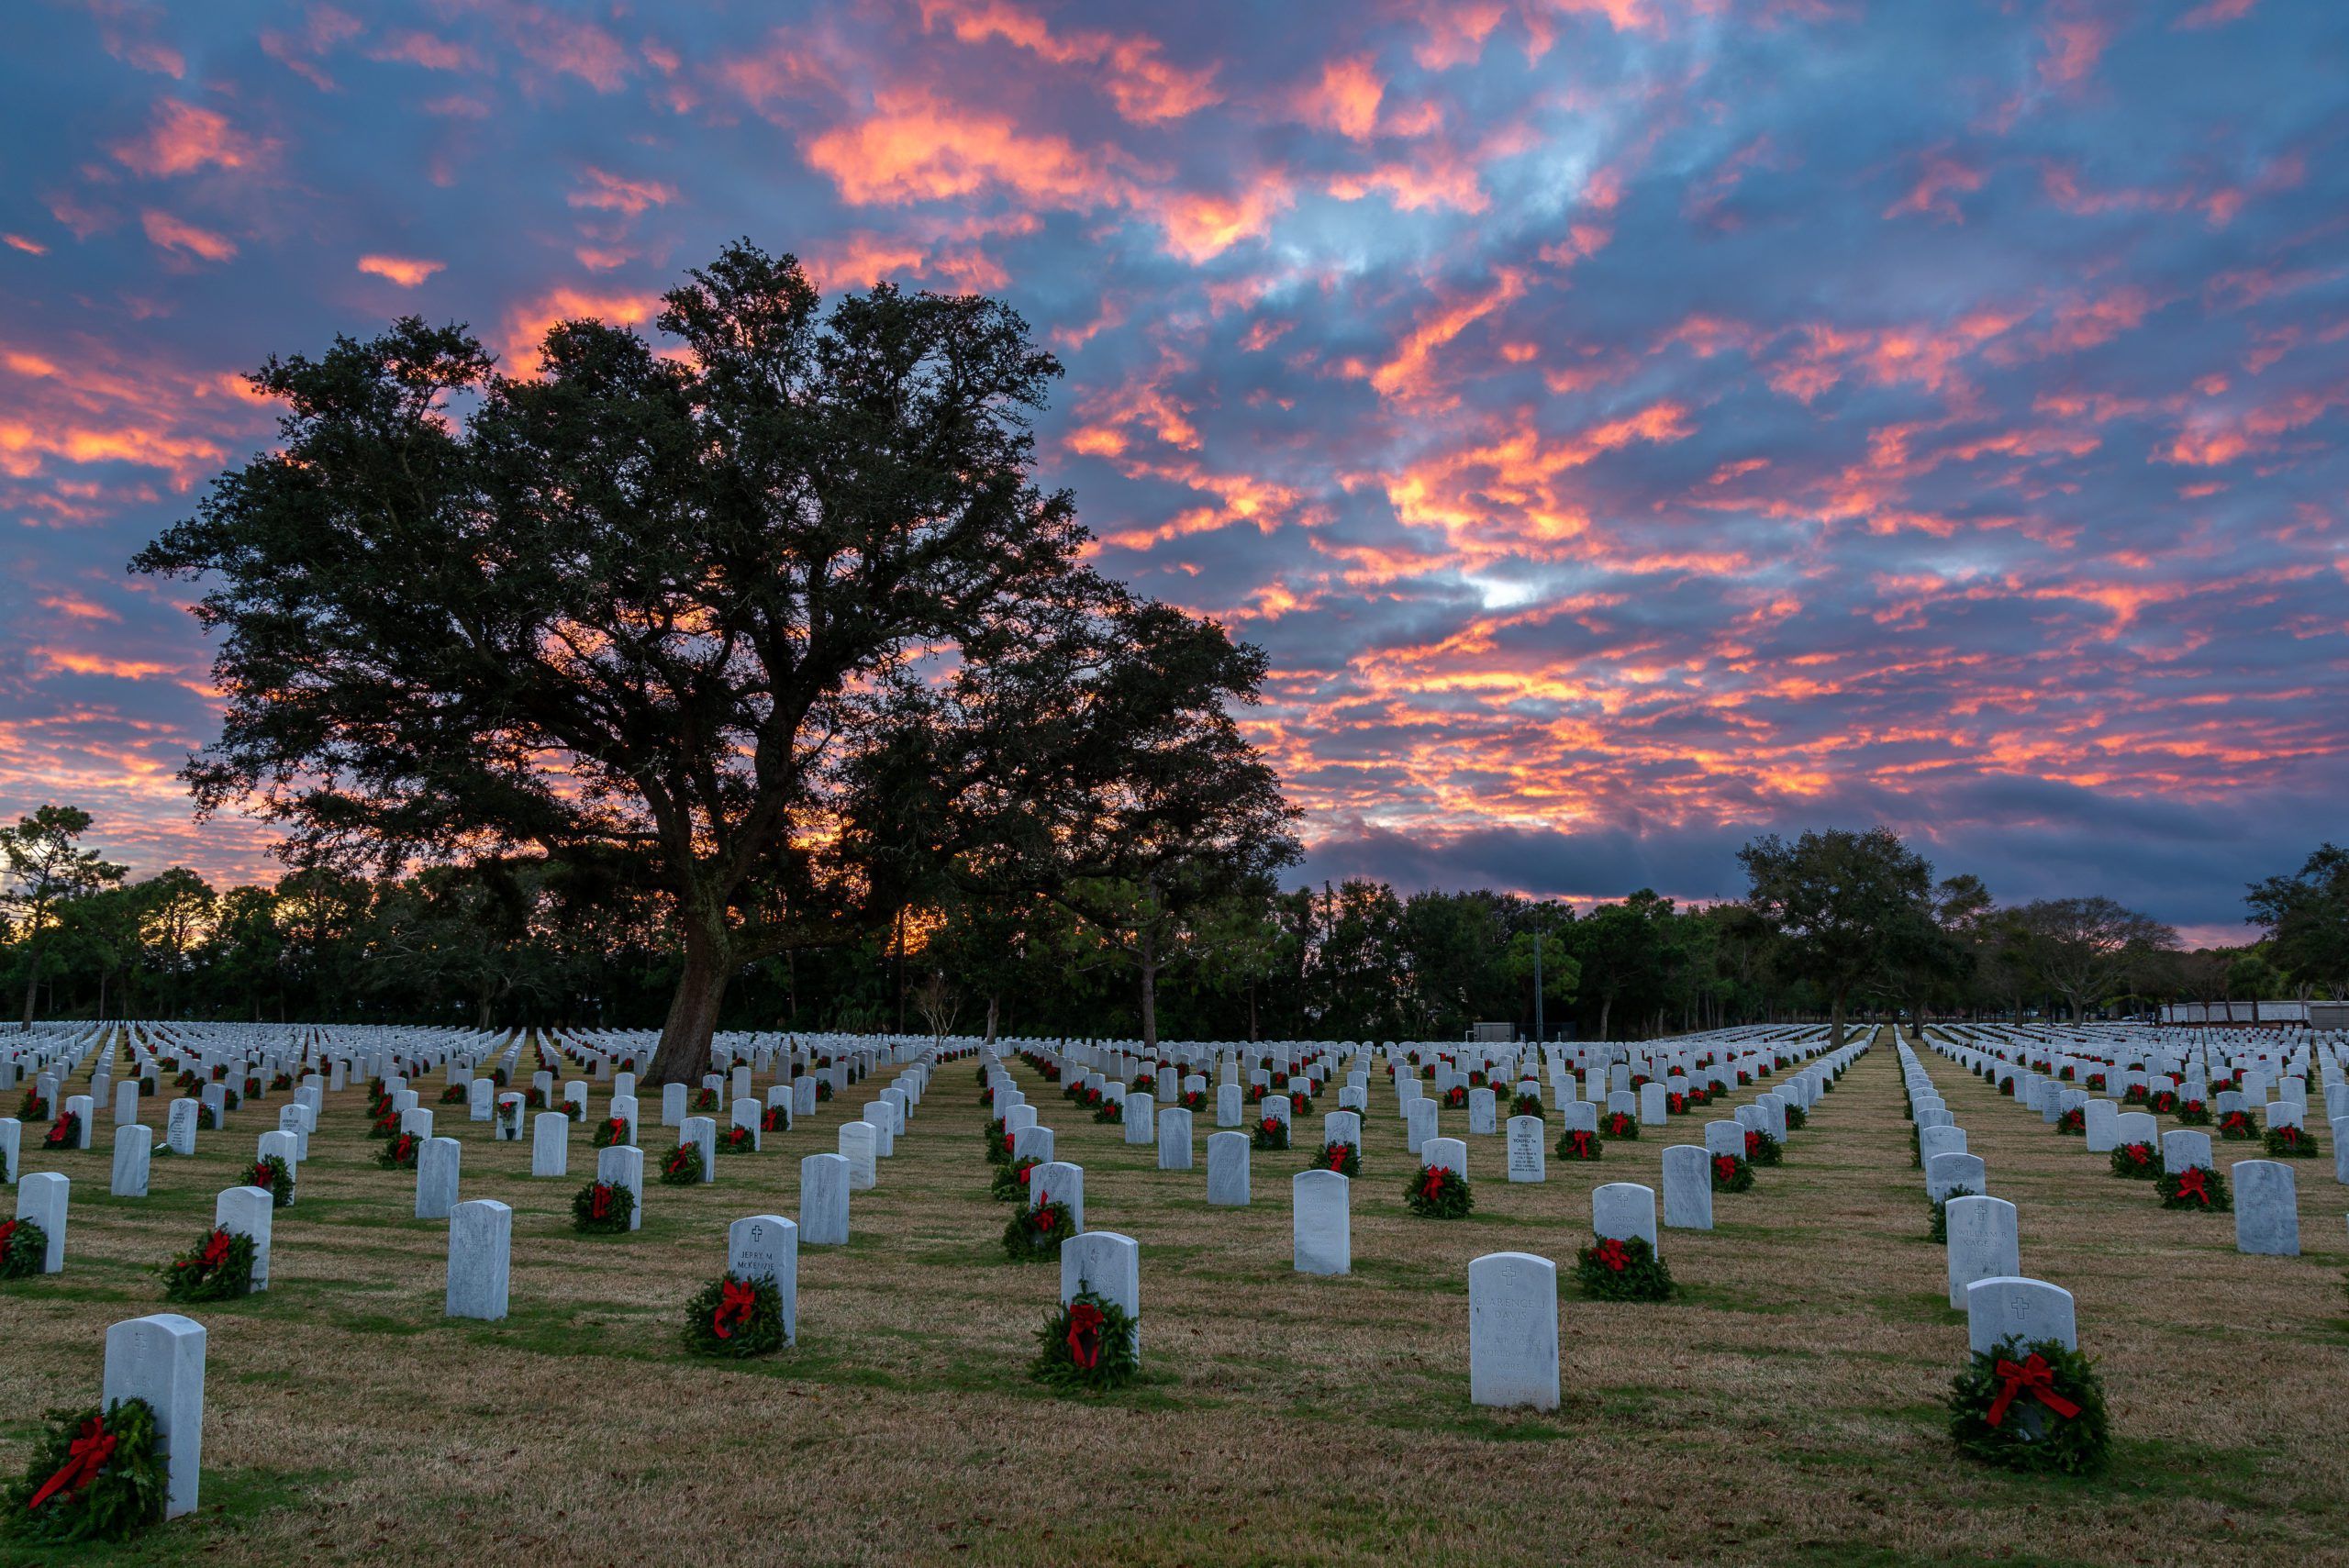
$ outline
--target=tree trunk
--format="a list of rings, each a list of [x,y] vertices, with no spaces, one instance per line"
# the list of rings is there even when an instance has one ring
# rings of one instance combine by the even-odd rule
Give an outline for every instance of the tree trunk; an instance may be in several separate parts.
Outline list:
[[[686,935],[685,967],[649,1071],[639,1081],[651,1088],[675,1083],[693,1085],[708,1071],[709,1049],[731,968],[730,956],[719,942],[689,929]]]
[[[988,1044],[994,1043],[997,1035],[999,1003],[999,996],[990,993],[987,1001],[986,1026],[985,1040]]]
[[[29,963],[21,1027],[28,1030],[36,1013],[43,951],[36,945],[31,950],[28,960]]]
[[[1248,988],[1249,1016],[1249,1039],[1252,1044],[1259,1040],[1259,1029],[1257,987],[1252,982]]]
[[[1604,1042],[1609,1040],[1609,1018],[1611,1012],[1611,995],[1602,997],[1602,1006],[1598,1027],[1598,1040]]]
[[[1146,943],[1140,962],[1141,980],[1141,1006],[1143,1043],[1147,1051],[1155,1051],[1158,1043],[1157,1026],[1155,1012],[1155,984],[1158,967],[1151,944]]]
[[[1831,1009],[1831,1049],[1839,1049],[1844,1044],[1846,1010],[1844,995],[1839,992],[1832,996]]]

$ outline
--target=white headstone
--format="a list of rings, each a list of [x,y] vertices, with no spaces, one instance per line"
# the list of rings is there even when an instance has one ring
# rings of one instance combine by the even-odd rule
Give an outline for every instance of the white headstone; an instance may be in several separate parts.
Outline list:
[[[1208,1162],[1207,1201],[1213,1207],[1248,1207],[1250,1200],[1250,1165],[1251,1141],[1248,1134],[1235,1131],[1215,1133],[1208,1139]]]
[[[1670,1145],[1663,1151],[1663,1223],[1668,1228],[1709,1230],[1713,1227],[1712,1157],[1702,1145]]]
[[[764,1281],[774,1284],[781,1299],[785,1342],[796,1344],[797,1254],[797,1227],[791,1220],[772,1214],[753,1216],[736,1220],[728,1229],[728,1273],[751,1282]]]
[[[1560,1401],[1558,1302],[1555,1263],[1525,1252],[1506,1251],[1480,1256],[1469,1264],[1471,1396],[1473,1404],[1485,1407],[1556,1409]]]
[[[216,1197],[215,1227],[252,1239],[254,1248],[250,1287],[257,1293],[268,1289],[274,1202],[269,1188],[243,1185],[224,1189]]]
[[[131,1399],[142,1400],[154,1411],[157,1451],[166,1469],[164,1518],[172,1519],[194,1511],[198,1507],[202,1451],[206,1333],[202,1324],[179,1314],[161,1313],[113,1324],[106,1337],[102,1405],[107,1409]]]
[[[1969,1286],[1980,1281],[2020,1274],[2018,1212],[2013,1203],[1986,1195],[1950,1198],[1945,1209],[1947,1297],[1953,1309],[1965,1309]]]
[[[424,1143],[418,1151],[414,1214],[417,1219],[449,1219],[458,1202],[462,1145],[455,1138],[436,1137]]]
[[[445,1316],[495,1321],[503,1319],[507,1314],[512,1210],[503,1203],[486,1198],[458,1203],[451,1213],[448,1249],[448,1276],[444,1307]]]
[[[1295,1272],[1322,1275],[1346,1274],[1351,1272],[1350,1180],[1339,1172],[1319,1168],[1303,1171],[1292,1178],[1293,1213],[1293,1252]]]
[[[845,1245],[850,1236],[850,1162],[839,1153],[819,1153],[803,1157],[800,1166],[799,1241],[806,1245]]]

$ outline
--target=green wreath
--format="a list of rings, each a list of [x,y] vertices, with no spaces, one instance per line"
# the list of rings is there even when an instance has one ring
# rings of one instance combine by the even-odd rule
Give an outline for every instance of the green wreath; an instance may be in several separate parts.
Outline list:
[[[2225,1174],[2215,1167],[2188,1166],[2175,1172],[2165,1168],[2155,1184],[2165,1209],[2180,1209],[2231,1213],[2234,1206]]]
[[[1655,1301],[1668,1299],[1676,1290],[1668,1269],[1645,1238],[1604,1238],[1579,1251],[1575,1274],[1585,1294],[1595,1299]]]
[[[637,1205],[635,1193],[628,1184],[619,1182],[606,1183],[601,1180],[588,1184],[575,1194],[572,1206],[573,1229],[584,1233],[601,1234],[625,1233],[630,1229]]]
[[[1740,1155],[1717,1154],[1709,1157],[1712,1191],[1735,1194],[1750,1191],[1755,1183],[1752,1164]]]
[[[1002,1243],[1008,1255],[1015,1261],[1029,1262],[1057,1256],[1063,1242],[1076,1233],[1073,1212],[1067,1204],[1051,1198],[1013,1215],[1004,1228]]]
[[[2289,1125],[2266,1129],[2262,1136],[2265,1151],[2271,1157],[2292,1158],[2312,1158],[2320,1152],[2319,1141],[2303,1128]]]
[[[1960,1452],[1981,1462],[2025,1472],[2092,1475],[2106,1467],[2110,1447],[2109,1425],[2100,1381],[2087,1357],[2052,1340],[2029,1343],[2009,1337],[1987,1353],[1974,1353],[1968,1366],[1954,1379],[1948,1399],[1951,1436]]]
[[[990,1184],[990,1195],[999,1201],[1024,1201],[1029,1195],[1030,1173],[1042,1164],[1042,1161],[1034,1156],[1026,1156],[996,1168]]]
[[[1784,1106],[1785,1124],[1789,1131],[1801,1129],[1807,1126],[1808,1116],[1805,1109],[1798,1106],[1789,1104]]]
[[[1140,1361],[1134,1347],[1136,1320],[1111,1300],[1082,1287],[1068,1302],[1049,1314],[1036,1333],[1041,1349],[1030,1367],[1031,1377],[1058,1391],[1104,1391],[1125,1385],[1140,1375]]]
[[[1597,1131],[1582,1129],[1569,1129],[1562,1136],[1554,1151],[1561,1160],[1575,1161],[1597,1161],[1603,1157],[1603,1142]]]
[[[1599,1118],[1599,1136],[1609,1140],[1638,1140],[1641,1137],[1640,1122],[1632,1113],[1617,1111],[1603,1114]]]
[[[2206,1102],[2199,1099],[2183,1099],[2178,1106],[2175,1114],[2181,1125],[2191,1126],[2208,1125],[2210,1120],[2210,1112]]]
[[[1257,1122],[1252,1129],[1252,1148],[1263,1151],[1282,1151],[1290,1148],[1291,1139],[1289,1124],[1277,1118],[1266,1118]]]
[[[291,1205],[295,1197],[295,1175],[287,1162],[281,1155],[272,1154],[255,1160],[250,1174],[250,1184],[271,1192],[273,1208],[283,1208]]]
[[[2062,1111],[2055,1124],[2055,1129],[2059,1135],[2073,1136],[2085,1136],[2085,1106],[2075,1106]]]
[[[749,1154],[760,1151],[760,1140],[755,1129],[740,1126],[731,1126],[718,1140],[720,1149],[730,1153]]]
[[[52,1409],[46,1413],[47,1429],[33,1446],[23,1477],[0,1493],[0,1529],[19,1540],[61,1544],[89,1540],[118,1541],[163,1519],[168,1496],[168,1472],[157,1447],[156,1418],[152,1407],[141,1398],[118,1401],[111,1408]]]
[[[419,1135],[409,1132],[401,1132],[382,1145],[377,1155],[377,1162],[384,1170],[416,1169],[425,1140]]]
[[[1473,1187],[1463,1174],[1448,1166],[1429,1166],[1415,1173],[1407,1185],[1404,1200],[1409,1211],[1420,1217],[1449,1219],[1466,1217],[1474,1207]]]
[[[1359,1175],[1360,1168],[1360,1151],[1358,1144],[1339,1140],[1326,1143],[1322,1148],[1319,1162],[1309,1168],[1334,1171],[1350,1178]]]
[[[996,1118],[988,1121],[985,1129],[985,1152],[988,1163],[999,1165],[1007,1162],[1009,1157],[1010,1135],[1007,1130],[1005,1118]]]
[[[687,1349],[701,1355],[740,1360],[770,1353],[785,1344],[780,1292],[771,1278],[751,1279],[729,1273],[703,1286],[686,1304],[683,1337]]]
[[[2162,1173],[2163,1166],[2157,1145],[2141,1140],[2118,1145],[2110,1152],[2109,1164],[2111,1174],[2126,1179],[2154,1181]]]
[[[1532,1094],[1518,1094],[1511,1102],[1511,1117],[1532,1117],[1538,1119],[1546,1119],[1546,1112],[1540,1095]]]
[[[1121,1124],[1124,1118],[1122,1101],[1111,1099],[1106,1096],[1094,1107],[1093,1119],[1097,1124],[1117,1125]]]
[[[1946,1204],[1955,1197],[1984,1195],[1968,1187],[1954,1187],[1943,1197],[1929,1199],[1931,1214],[1929,1227],[1929,1240],[1937,1243],[1947,1243],[1946,1218]]]
[[[699,1184],[704,1181],[705,1165],[698,1141],[680,1143],[661,1162],[660,1179],[662,1184],[676,1186]]]
[[[187,1251],[180,1254],[161,1268],[166,1301],[197,1303],[237,1298],[250,1294],[257,1248],[253,1237],[216,1226]]]
[[[47,1254],[48,1238],[44,1228],[28,1218],[0,1221],[0,1280],[30,1277],[44,1273]]]
[[[1783,1163],[1783,1145],[1774,1135],[1761,1129],[1749,1128],[1745,1129],[1746,1158],[1751,1165],[1776,1167]]]
[[[615,1116],[607,1118],[598,1124],[591,1136],[591,1146],[596,1150],[629,1144],[629,1124],[628,1118]]]

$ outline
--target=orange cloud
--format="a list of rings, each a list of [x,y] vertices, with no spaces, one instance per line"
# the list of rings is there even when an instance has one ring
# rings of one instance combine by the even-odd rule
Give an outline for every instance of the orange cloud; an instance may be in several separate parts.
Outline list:
[[[166,250],[178,250],[207,261],[221,261],[238,255],[238,247],[227,238],[187,223],[167,213],[150,209],[141,214],[142,227],[150,242]]]
[[[664,206],[675,198],[675,187],[659,180],[628,178],[591,166],[584,168],[585,185],[572,192],[565,200],[572,207],[620,212],[633,217],[652,206]]]
[[[829,177],[844,200],[857,206],[963,199],[1002,189],[1041,206],[1074,210],[1123,203],[1131,192],[1127,180],[1109,167],[1119,156],[1083,151],[1057,135],[1026,132],[1005,116],[965,110],[918,88],[879,94],[874,113],[852,124],[826,130],[807,143],[808,164]]]
[[[1101,67],[1097,78],[1122,118],[1141,125],[1182,118],[1221,101],[1221,93],[1214,86],[1215,66],[1187,71],[1166,61],[1159,40],[1149,37],[1079,29],[1055,35],[1042,17],[1003,0],[922,0],[923,29],[933,30],[942,19],[958,40],[971,44],[998,39],[1058,65]]]
[[[12,233],[0,234],[0,242],[4,242],[11,248],[34,256],[46,255],[48,247],[23,236]]]
[[[445,263],[436,261],[403,258],[368,253],[358,260],[357,268],[360,272],[386,279],[404,288],[416,288],[445,267]]]
[[[1910,213],[1932,214],[1947,222],[1963,223],[1963,213],[1950,195],[1968,194],[1981,189],[1987,177],[1983,172],[1962,163],[1940,151],[1925,155],[1918,180],[1906,195],[1884,210],[1882,216],[1887,219]]]
[[[1442,305],[1418,320],[1398,344],[1394,354],[1369,375],[1374,387],[1386,397],[1427,396],[1431,391],[1431,368],[1434,354],[1469,327],[1524,294],[1526,281],[1522,272],[1505,268],[1497,272],[1490,288]]]
[[[111,149],[115,159],[134,172],[150,177],[173,177],[213,167],[241,171],[258,166],[275,144],[240,133],[220,113],[176,99],[166,99],[159,103],[145,132]]]
[[[2113,34],[2112,25],[2100,17],[2077,15],[2052,17],[2040,30],[2044,51],[2038,63],[2038,74],[2043,86],[2060,89],[2077,85],[2091,74]]]
[[[614,326],[641,326],[651,321],[663,306],[660,297],[651,294],[598,294],[562,285],[509,311],[501,347],[508,374],[535,374],[538,351],[547,331],[560,322],[591,318]]]
[[[1319,81],[1298,95],[1297,113],[1306,124],[1334,130],[1356,141],[1367,140],[1375,134],[1385,84],[1367,54],[1335,59],[1324,63]]]

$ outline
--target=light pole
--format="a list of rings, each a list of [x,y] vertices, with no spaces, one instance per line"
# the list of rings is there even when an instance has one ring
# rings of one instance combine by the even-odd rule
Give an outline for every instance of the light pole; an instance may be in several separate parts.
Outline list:
[[[1535,1043],[1540,1046],[1545,1040],[1542,972],[1542,950],[1544,943],[1544,935],[1537,905],[1535,928],[1534,978]]]

